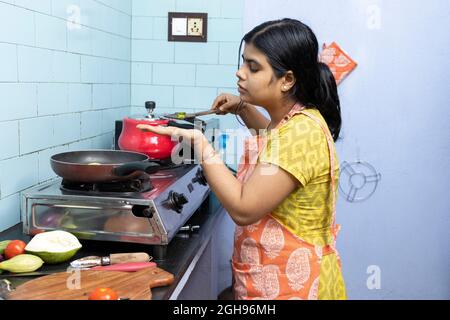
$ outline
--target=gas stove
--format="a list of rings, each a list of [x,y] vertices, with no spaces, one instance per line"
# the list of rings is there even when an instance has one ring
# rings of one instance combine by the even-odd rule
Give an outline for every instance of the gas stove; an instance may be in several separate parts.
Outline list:
[[[67,181],[57,180],[33,187],[22,193],[22,211],[23,230],[25,234],[34,235],[43,231],[58,230],[65,230],[74,234],[80,239],[124,242],[166,246],[185,225],[186,221],[193,215],[209,195],[210,190],[200,166],[196,164],[187,164],[164,169],[152,174],[125,183],[99,184],[78,184]]]

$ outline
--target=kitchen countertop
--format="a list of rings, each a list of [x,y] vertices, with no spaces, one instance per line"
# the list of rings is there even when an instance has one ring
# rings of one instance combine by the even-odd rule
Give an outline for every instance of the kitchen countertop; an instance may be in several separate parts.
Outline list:
[[[191,218],[187,223],[191,225],[201,225],[200,230],[194,234],[180,233],[172,239],[167,248],[167,253],[164,260],[152,260],[161,268],[173,274],[176,279],[172,285],[164,287],[152,289],[153,300],[161,300],[176,299],[183,288],[190,273],[194,268],[199,258],[203,252],[220,219],[226,212],[212,192],[203,206]],[[82,249],[70,260],[72,261],[79,258],[92,255],[99,256],[106,256],[112,253],[137,252],[146,252],[152,255],[152,246],[147,245],[113,242],[79,240],[83,245]],[[0,233],[0,241],[5,240],[22,240],[26,242],[30,241],[31,237],[22,233],[22,223]],[[45,265],[37,271],[48,271],[53,273],[60,272],[65,272],[69,266],[69,262],[57,265]],[[36,277],[7,277],[5,273],[0,279],[8,279],[14,288]]]

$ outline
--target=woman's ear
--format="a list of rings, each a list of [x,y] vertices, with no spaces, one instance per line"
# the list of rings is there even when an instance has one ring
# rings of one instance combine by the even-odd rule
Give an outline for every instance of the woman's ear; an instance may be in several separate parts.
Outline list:
[[[283,92],[287,92],[291,90],[294,86],[296,82],[296,79],[294,73],[291,71],[289,71],[283,76],[281,84],[281,89]]]

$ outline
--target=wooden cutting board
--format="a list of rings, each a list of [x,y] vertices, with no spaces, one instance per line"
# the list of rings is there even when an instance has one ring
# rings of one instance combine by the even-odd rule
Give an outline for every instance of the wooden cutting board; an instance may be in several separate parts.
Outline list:
[[[38,278],[21,285],[8,295],[7,300],[87,300],[91,292],[96,288],[103,287],[107,287],[116,291],[120,298],[126,298],[132,300],[151,300],[152,296],[151,292],[151,288],[164,286],[172,284],[174,280],[174,276],[170,273],[156,267],[152,267],[132,273],[109,271],[81,271],[63,272]]]

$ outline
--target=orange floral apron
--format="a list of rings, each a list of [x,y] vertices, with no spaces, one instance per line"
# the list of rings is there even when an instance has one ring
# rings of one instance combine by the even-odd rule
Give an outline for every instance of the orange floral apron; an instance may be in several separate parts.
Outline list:
[[[333,212],[331,229],[333,237],[333,244],[322,247],[313,245],[303,240],[294,234],[272,217],[271,212],[255,224],[244,227],[236,227],[234,239],[234,250],[232,260],[235,298],[241,300],[272,300],[305,299],[314,300],[318,299],[318,292],[321,260],[324,255],[336,253],[340,266],[340,259],[335,247],[339,225],[335,225],[336,200],[335,187],[335,161],[333,149],[333,140],[329,132],[319,119],[305,111],[301,105],[296,104],[289,113],[276,128],[277,130],[296,114],[303,114],[309,117],[320,125],[327,138],[331,166],[332,208]],[[245,150],[238,170],[237,179],[243,183],[247,181],[257,165],[257,160],[267,144],[267,137],[258,135],[248,138],[245,142]]]

